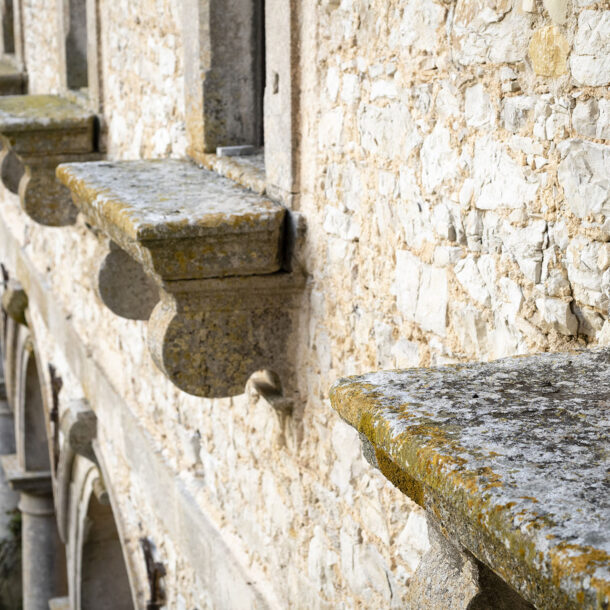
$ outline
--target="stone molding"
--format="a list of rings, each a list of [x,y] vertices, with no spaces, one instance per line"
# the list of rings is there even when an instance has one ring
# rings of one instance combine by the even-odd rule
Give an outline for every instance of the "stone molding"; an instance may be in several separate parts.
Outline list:
[[[50,471],[27,471],[22,468],[19,458],[17,454],[0,455],[0,464],[4,471],[6,479],[13,490],[33,495],[45,495],[52,493],[52,479]]]
[[[607,467],[608,439],[602,422],[610,389],[607,374],[610,356],[608,349],[561,354],[545,354],[500,360],[491,363],[379,372],[340,380],[331,388],[331,404],[340,416],[364,436],[364,456],[402,491],[436,517],[452,538],[539,608],[605,607],[608,603],[610,543],[607,528],[609,501],[603,482]]]
[[[71,201],[69,192],[55,180],[55,171],[58,164],[68,162],[97,160],[101,158],[96,145],[96,118],[94,114],[58,96],[44,95],[27,95],[0,97],[0,138],[3,147],[0,153],[0,171],[4,185],[14,192],[17,187],[22,207],[28,216],[40,224],[50,226],[64,226],[74,223],[77,211]]]
[[[289,245],[286,235],[287,215],[285,208],[187,161],[166,160],[162,161],[107,162],[62,165],[58,169],[58,179],[72,190],[74,200],[88,222],[114,242],[108,246],[97,277],[98,294],[113,312],[128,318],[145,319],[149,316],[148,341],[153,360],[169,379],[182,390],[196,396],[215,397],[242,394],[249,377],[258,370],[267,369],[278,375],[285,386],[294,380],[295,372],[290,352],[291,341],[296,331],[304,278],[299,272],[286,272],[285,258]],[[125,265],[126,255],[132,258],[132,263]]]

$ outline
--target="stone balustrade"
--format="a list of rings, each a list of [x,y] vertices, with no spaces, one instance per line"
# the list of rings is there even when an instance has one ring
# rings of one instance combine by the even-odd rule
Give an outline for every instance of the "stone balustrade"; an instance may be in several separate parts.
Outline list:
[[[97,146],[98,137],[95,114],[58,96],[46,95],[24,95],[20,96],[7,96],[0,98],[0,138],[3,147],[0,156],[0,171],[4,185],[14,193],[19,193],[22,207],[31,218],[41,224],[51,226],[63,226],[74,223],[77,211],[71,201],[70,194],[55,178],[55,169],[61,162],[99,160],[101,156]]]
[[[71,190],[76,204],[89,224],[109,239],[103,246],[97,282],[98,295],[115,314],[132,319],[149,319],[148,334],[150,351],[156,364],[179,388],[194,395],[211,397],[241,394],[249,377],[259,369],[271,370],[284,381],[295,376],[289,345],[296,328],[300,299],[304,283],[302,274],[286,271],[287,233],[287,213],[284,207],[197,166],[188,161],[162,160],[158,161],[106,162],[61,165],[57,171],[58,179]]]
[[[489,363],[381,372],[338,380],[331,392],[332,407],[362,436],[366,456],[388,479],[436,518],[450,538],[469,551],[539,608],[606,608],[610,598],[610,523],[610,498],[607,479],[609,370],[610,352],[601,350],[506,359]]]

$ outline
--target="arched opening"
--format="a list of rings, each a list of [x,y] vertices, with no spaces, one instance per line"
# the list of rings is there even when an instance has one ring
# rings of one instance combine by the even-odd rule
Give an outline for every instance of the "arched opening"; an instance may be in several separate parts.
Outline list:
[[[49,454],[46,423],[45,419],[41,384],[36,359],[33,352],[26,349],[24,356],[27,360],[25,366],[25,373],[23,391],[24,421],[25,445],[23,449],[24,467],[26,471],[37,472],[44,471],[48,472],[51,468]]]
[[[81,608],[87,608],[91,610],[127,610],[132,607],[130,587],[122,552],[120,540],[110,505],[101,502],[92,494],[87,515],[85,538],[82,552],[81,583]]]
[[[130,584],[119,535],[107,492],[103,488],[100,477],[96,477],[92,483],[85,516],[81,518],[80,533],[80,565],[76,574],[80,573],[80,577],[77,581],[76,600],[76,610],[131,610],[133,607]]]
[[[88,61],[87,16],[87,4],[86,0],[68,0],[69,8],[67,18],[67,29],[65,43],[67,88],[71,90],[79,90],[88,88]]]

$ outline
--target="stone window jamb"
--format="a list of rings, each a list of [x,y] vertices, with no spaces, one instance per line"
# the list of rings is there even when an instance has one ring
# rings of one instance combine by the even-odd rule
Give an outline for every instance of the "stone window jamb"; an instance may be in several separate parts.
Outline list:
[[[103,94],[101,72],[100,0],[58,0],[58,25],[60,37],[59,58],[62,92],[69,98],[95,112],[101,112],[103,101]]]
[[[183,16],[185,51],[185,78],[186,118],[189,156],[205,166],[291,207],[298,190],[297,153],[296,149],[298,89],[298,29],[296,0],[251,0],[252,13],[244,16],[242,3],[213,0],[185,0]],[[219,147],[236,146],[260,143],[260,123],[261,113],[264,127],[264,168],[248,158],[221,159],[217,154]],[[238,37],[233,26],[241,19],[253,27],[238,27]],[[261,67],[260,53],[264,54],[264,78],[256,71]],[[264,83],[264,94],[256,87]],[[264,14],[264,29],[259,21]],[[262,49],[262,35],[266,40]]]

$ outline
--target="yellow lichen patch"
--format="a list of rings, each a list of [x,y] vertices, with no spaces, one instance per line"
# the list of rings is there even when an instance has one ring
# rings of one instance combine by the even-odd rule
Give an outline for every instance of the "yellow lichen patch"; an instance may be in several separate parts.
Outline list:
[[[424,506],[424,487],[421,482],[407,474],[405,470],[396,465],[383,451],[376,449],[376,456],[379,468],[382,474],[399,489],[399,490],[421,506]]]
[[[532,37],[529,47],[529,54],[533,69],[538,75],[550,77],[558,77],[567,72],[567,59],[570,49],[569,44],[565,37],[557,26],[547,26],[536,31]]]

